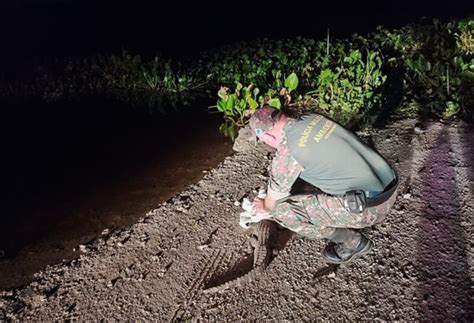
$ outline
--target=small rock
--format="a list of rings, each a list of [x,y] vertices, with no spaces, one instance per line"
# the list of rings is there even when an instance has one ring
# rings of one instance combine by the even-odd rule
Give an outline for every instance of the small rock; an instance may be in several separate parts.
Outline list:
[[[415,134],[421,134],[425,132],[422,130],[420,129],[422,128],[416,127],[414,129]]]
[[[179,212],[185,213],[188,213],[187,209],[179,205],[176,207],[176,210]]]

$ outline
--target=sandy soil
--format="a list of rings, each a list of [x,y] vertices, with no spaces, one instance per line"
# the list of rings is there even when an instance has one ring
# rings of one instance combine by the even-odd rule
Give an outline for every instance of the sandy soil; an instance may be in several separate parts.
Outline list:
[[[28,179],[24,186],[15,189],[14,185],[2,195],[5,199],[4,210],[1,215],[0,236],[0,290],[15,288],[31,281],[34,274],[50,265],[73,260],[81,254],[78,245],[89,243],[101,236],[102,232],[128,228],[142,218],[147,211],[168,200],[190,185],[199,181],[207,171],[215,167],[232,153],[232,143],[218,132],[221,117],[197,110],[186,114],[190,117],[184,120],[178,115],[163,116],[153,124],[139,124],[131,129],[91,131],[90,137],[94,137],[97,145],[91,148],[91,141],[81,137],[75,141],[65,134],[67,144],[49,139],[50,146],[44,145],[42,140],[31,141],[27,134],[20,147],[28,152],[35,148],[30,157],[20,158],[15,154],[11,154],[20,160],[29,159],[25,163],[7,168],[8,172]],[[74,151],[68,157],[64,146]],[[169,136],[178,128],[182,129],[177,135]],[[3,180],[3,187],[10,182]],[[102,132],[110,133],[107,138]]]
[[[239,201],[266,184],[271,156],[266,150],[236,153],[210,172],[201,180],[167,202],[161,204],[128,229],[108,233],[87,245],[78,246],[80,258],[50,267],[36,274],[34,281],[20,288],[0,292],[0,319],[14,320],[101,319],[133,319],[167,321],[194,320],[305,320],[324,319],[332,321],[349,320],[371,320],[472,321],[474,317],[472,276],[473,268],[472,234],[474,179],[473,164],[474,160],[473,129],[461,123],[448,125],[436,122],[417,125],[410,120],[396,122],[380,130],[368,130],[360,134],[374,145],[398,170],[401,176],[401,185],[396,205],[384,223],[367,232],[375,243],[374,251],[350,265],[320,275],[320,270],[326,266],[319,255],[324,242],[292,236],[264,273],[252,283],[214,294],[204,294],[201,290],[214,284],[228,272],[246,264],[246,232],[238,225]]]

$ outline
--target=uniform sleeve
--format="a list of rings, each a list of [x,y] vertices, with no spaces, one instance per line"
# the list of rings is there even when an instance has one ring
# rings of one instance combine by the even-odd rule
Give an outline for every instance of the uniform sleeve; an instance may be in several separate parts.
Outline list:
[[[281,145],[278,149],[274,159],[273,159],[271,167],[271,175],[267,194],[276,201],[290,195],[291,188],[303,169],[302,165],[297,162],[291,155],[286,145]]]

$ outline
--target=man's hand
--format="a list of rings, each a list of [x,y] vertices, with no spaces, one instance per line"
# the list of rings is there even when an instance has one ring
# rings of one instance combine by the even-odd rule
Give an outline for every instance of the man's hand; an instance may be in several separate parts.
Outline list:
[[[253,200],[253,204],[256,213],[267,213],[270,211],[265,208],[265,200],[257,197]]]
[[[267,195],[268,196],[264,198],[266,199],[262,199],[257,197],[253,200],[253,205],[255,208],[256,213],[268,213],[272,210],[274,203],[273,199],[272,199]]]

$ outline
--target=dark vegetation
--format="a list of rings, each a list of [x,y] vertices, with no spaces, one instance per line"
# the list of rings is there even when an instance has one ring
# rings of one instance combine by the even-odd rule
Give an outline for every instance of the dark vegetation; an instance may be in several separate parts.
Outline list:
[[[211,104],[218,94],[216,109],[224,114],[225,122],[220,129],[233,139],[237,128],[245,123],[249,114],[262,105],[267,104],[291,111],[320,111],[347,125],[358,126],[381,121],[393,113],[404,116],[424,116],[450,119],[456,116],[472,120],[474,95],[474,18],[445,23],[435,20],[391,30],[381,27],[365,36],[355,34],[345,39],[332,39],[329,30],[326,39],[299,38],[276,40],[262,39],[225,46],[218,50],[201,53],[198,58],[177,60],[157,56],[149,60],[125,51],[116,55],[98,55],[82,59],[61,59],[37,64],[33,74],[9,76],[5,74],[1,80],[0,98],[10,103],[23,103],[33,100],[49,102],[78,99],[91,95],[109,98],[147,109],[149,113],[167,113],[173,109],[180,109],[202,100]]]

